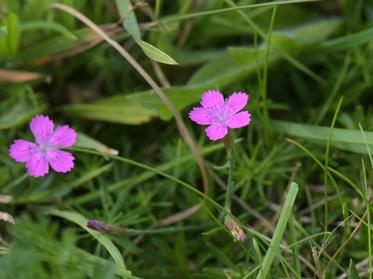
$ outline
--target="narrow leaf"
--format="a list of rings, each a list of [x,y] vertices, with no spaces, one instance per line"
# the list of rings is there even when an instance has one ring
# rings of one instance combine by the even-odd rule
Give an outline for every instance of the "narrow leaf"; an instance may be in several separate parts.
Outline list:
[[[341,149],[358,153],[368,154],[368,151],[373,152],[373,132],[369,131],[364,131],[365,139],[364,138],[359,130],[344,129],[338,128],[333,128],[333,133],[331,137],[331,143],[332,145]],[[298,137],[305,139],[312,140],[312,142],[321,143],[325,144],[327,142],[330,128],[321,126],[312,125],[296,123],[284,121],[274,121],[274,129],[287,135]]]
[[[349,270],[348,275],[348,279],[360,279],[360,277],[358,273],[355,265],[352,260],[353,259],[350,259]]]
[[[120,15],[122,20],[123,20],[123,26],[127,31],[129,33],[134,37],[136,38],[140,38],[140,32],[135,14],[132,6],[130,0],[116,0],[116,4]]]
[[[148,57],[153,60],[161,63],[173,65],[177,65],[178,64],[174,59],[164,52],[152,45],[138,38],[135,38],[136,43],[137,43]]]
[[[59,110],[70,115],[87,119],[97,120],[115,123],[136,125],[151,121],[153,113],[128,99],[124,96],[116,96],[114,97],[106,98],[93,103],[81,104],[76,104],[61,106]]]
[[[118,155],[119,151],[111,148],[91,137],[88,136],[83,133],[79,132],[78,135],[77,141],[75,145],[76,147],[80,147],[84,148],[93,149],[102,153],[104,153],[112,155]]]

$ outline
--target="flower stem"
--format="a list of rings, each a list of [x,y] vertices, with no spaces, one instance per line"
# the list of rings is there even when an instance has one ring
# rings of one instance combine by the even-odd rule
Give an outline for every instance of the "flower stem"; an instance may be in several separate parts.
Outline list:
[[[229,133],[224,139],[223,141],[226,148],[227,155],[228,169],[228,175],[227,188],[225,200],[224,207],[228,212],[231,212],[231,202],[233,194],[233,178],[234,158],[234,145],[230,143],[232,143],[231,135]]]

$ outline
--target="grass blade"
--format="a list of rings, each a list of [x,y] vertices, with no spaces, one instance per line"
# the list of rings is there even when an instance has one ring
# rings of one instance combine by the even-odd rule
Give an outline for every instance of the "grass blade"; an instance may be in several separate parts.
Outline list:
[[[267,278],[271,266],[274,258],[279,250],[280,243],[282,238],[289,219],[291,216],[291,212],[297,195],[298,189],[298,183],[292,182],[281,212],[281,214],[268,250],[262,263],[258,274],[256,278],[258,279]]]
[[[331,137],[331,144],[341,149],[358,153],[368,154],[367,148],[368,146],[371,153],[373,149],[373,132],[369,131],[365,131],[364,134],[366,138],[366,142],[364,139],[360,131],[358,130],[347,129],[337,128],[333,128],[333,133]],[[326,143],[328,139],[330,127],[295,123],[294,122],[282,121],[273,121],[273,128],[279,132],[282,132],[288,135],[305,139],[310,140],[317,143]]]

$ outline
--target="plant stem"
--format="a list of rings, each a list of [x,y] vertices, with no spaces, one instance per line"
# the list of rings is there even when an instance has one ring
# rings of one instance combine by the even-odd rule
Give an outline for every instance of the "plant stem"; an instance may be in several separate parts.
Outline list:
[[[224,142],[226,148],[227,154],[227,159],[229,171],[228,174],[227,188],[226,193],[224,207],[228,212],[231,212],[231,204],[233,193],[233,178],[234,158],[234,146],[231,139],[230,134],[228,134]]]

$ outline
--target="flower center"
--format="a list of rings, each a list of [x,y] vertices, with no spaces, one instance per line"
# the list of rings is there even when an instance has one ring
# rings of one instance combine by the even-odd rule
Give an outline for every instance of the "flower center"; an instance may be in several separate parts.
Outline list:
[[[230,113],[228,107],[225,105],[219,108],[214,108],[214,109],[210,111],[210,115],[211,115],[214,121],[219,122],[222,124],[226,124],[225,123],[230,117]]]
[[[43,152],[47,152],[49,148],[50,147],[46,144],[40,144],[39,146],[39,150]]]

